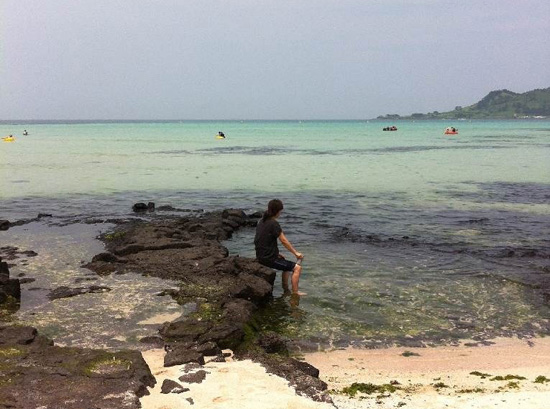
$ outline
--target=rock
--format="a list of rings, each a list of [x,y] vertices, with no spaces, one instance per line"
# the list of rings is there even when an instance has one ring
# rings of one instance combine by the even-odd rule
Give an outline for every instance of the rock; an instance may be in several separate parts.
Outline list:
[[[172,380],[166,379],[165,379],[162,385],[161,389],[161,393],[164,394],[173,393],[177,393],[177,394],[189,391],[189,388],[185,388],[178,383]]]
[[[204,355],[205,356],[216,356],[222,353],[221,349],[220,349],[216,343],[212,342],[206,342],[203,344],[201,344],[194,347],[192,349]]]
[[[176,339],[182,342],[192,342],[197,340],[202,335],[209,331],[212,325],[211,323],[198,321],[199,320],[190,319],[183,321],[177,321],[166,324],[160,330],[161,335],[166,339]]]
[[[135,203],[132,207],[132,210],[135,212],[143,212],[148,210],[148,208],[147,204],[140,202],[139,203]]]
[[[73,297],[79,295],[89,293],[100,293],[110,291],[112,290],[108,287],[95,285],[93,285],[87,288],[80,287],[76,288],[70,288],[66,286],[62,286],[57,288],[53,290],[47,295],[50,300],[54,300],[56,299]]]
[[[155,203],[153,202],[148,202],[147,205],[147,210],[150,211],[154,211],[155,209]]]
[[[242,273],[238,275],[239,280],[233,292],[235,297],[242,298],[255,301],[261,304],[266,302],[271,296],[273,287],[263,279],[254,275]]]
[[[189,397],[190,398],[186,398],[187,401],[192,405],[194,405],[194,401],[193,399]]]
[[[25,284],[34,282],[37,280],[34,278],[22,278],[20,279],[19,280],[20,284]]]
[[[186,374],[178,378],[181,381],[185,383],[202,383],[202,381],[206,378],[207,372],[203,370],[199,370],[198,372]]]
[[[164,348],[165,344],[164,340],[160,337],[156,336],[148,336],[140,339],[139,338],[139,342],[157,348]]]
[[[9,279],[10,275],[8,265],[7,263],[2,261],[2,257],[0,257],[0,281]]]
[[[245,335],[244,328],[244,323],[223,321],[213,327],[206,333],[199,337],[198,342],[215,342],[222,349],[232,349],[237,348],[239,344],[243,341]]]
[[[209,361],[210,362],[226,362],[226,360],[223,354],[222,354],[220,355],[219,355]]]
[[[258,339],[258,343],[261,348],[267,353],[288,354],[288,341],[278,334],[273,332],[267,332],[260,335]],[[318,370],[317,372],[317,378],[318,376]]]
[[[155,380],[141,355],[138,351],[118,351],[114,353],[98,350],[74,348],[66,348],[54,346],[52,341],[38,334],[35,328],[28,327],[1,327],[0,332],[0,349],[4,352],[2,356],[0,381],[9,380],[9,382],[0,382],[0,407],[27,408],[58,408],[71,409],[94,408],[112,409],[119,408],[136,409],[141,408],[139,398],[148,393],[147,388],[154,386]]]
[[[203,365],[205,364],[204,358],[203,354],[196,351],[178,348],[178,349],[168,351],[164,358],[164,366],[167,367],[185,364],[193,362]]]
[[[162,205],[157,208],[157,209],[161,211],[176,211],[177,209],[170,205]]]
[[[111,253],[105,252],[104,253],[100,253],[96,255],[92,258],[92,262],[96,262],[100,261],[102,262],[117,263],[126,263],[129,261],[121,257],[119,257]]]
[[[35,328],[26,326],[9,326],[5,327],[0,327],[0,345],[4,344],[13,345],[26,345],[32,343],[35,339],[37,335],[37,331]]]
[[[188,373],[196,370],[202,368],[202,365],[198,363],[194,362],[190,362],[192,363],[185,364],[182,369],[183,372]]]
[[[7,220],[0,220],[0,231],[4,231],[9,229],[10,227],[10,222]]]
[[[7,303],[11,304],[9,308],[10,311],[13,312],[19,308],[19,304],[21,297],[20,281],[17,279],[10,279],[10,275],[8,265],[7,263],[2,261],[2,258],[0,258],[0,305]]]
[[[238,219],[245,219],[248,217],[247,216],[243,210],[239,209],[227,209],[222,212],[222,218],[225,219],[232,217]]]

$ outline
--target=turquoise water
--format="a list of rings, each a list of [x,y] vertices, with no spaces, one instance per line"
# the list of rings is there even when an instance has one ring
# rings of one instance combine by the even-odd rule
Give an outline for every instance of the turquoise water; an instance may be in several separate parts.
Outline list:
[[[275,195],[286,203],[281,223],[290,240],[307,256],[301,288],[309,294],[296,305],[277,291],[269,321],[281,330],[315,341],[368,343],[372,340],[442,339],[522,333],[550,333],[547,296],[549,290],[550,154],[550,121],[397,122],[398,132],[382,132],[389,123],[374,121],[322,122],[310,121],[238,122],[94,123],[0,124],[0,135],[15,134],[17,142],[0,144],[0,217],[12,220],[34,217],[39,211],[54,214],[53,224],[90,218],[128,215],[132,202],[145,200],[187,209],[216,209],[235,206],[258,211]],[[252,230],[241,232],[226,244],[232,252],[252,257]],[[445,126],[457,126],[460,135],[443,136]],[[220,129],[228,136],[224,141],[213,138]],[[20,136],[24,128],[29,136]]]

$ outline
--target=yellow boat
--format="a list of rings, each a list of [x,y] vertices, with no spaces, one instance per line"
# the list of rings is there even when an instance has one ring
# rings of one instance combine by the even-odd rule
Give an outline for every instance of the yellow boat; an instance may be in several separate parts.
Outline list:
[[[8,137],[4,137],[1,139],[5,142],[11,142],[15,141],[15,137],[9,136]]]

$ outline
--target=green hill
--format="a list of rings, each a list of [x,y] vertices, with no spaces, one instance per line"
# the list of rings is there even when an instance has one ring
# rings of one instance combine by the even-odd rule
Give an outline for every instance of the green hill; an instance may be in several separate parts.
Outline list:
[[[472,105],[465,107],[457,106],[453,111],[445,112],[441,112],[435,111],[427,114],[415,113],[409,116],[401,116],[393,114],[378,117],[377,119],[455,119],[463,118],[468,119],[507,119],[531,117],[550,117],[550,88],[544,89],[537,89],[523,93],[516,93],[505,89],[501,90],[492,91],[478,102]]]

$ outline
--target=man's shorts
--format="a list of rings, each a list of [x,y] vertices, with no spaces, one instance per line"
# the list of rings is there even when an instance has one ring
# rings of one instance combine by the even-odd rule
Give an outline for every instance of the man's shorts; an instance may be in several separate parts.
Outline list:
[[[272,261],[260,261],[261,264],[268,267],[282,271],[288,271],[292,272],[297,264],[295,262],[289,261],[283,258],[278,258]]]

